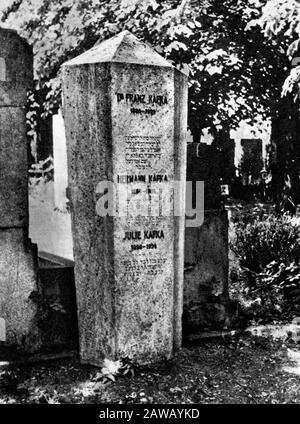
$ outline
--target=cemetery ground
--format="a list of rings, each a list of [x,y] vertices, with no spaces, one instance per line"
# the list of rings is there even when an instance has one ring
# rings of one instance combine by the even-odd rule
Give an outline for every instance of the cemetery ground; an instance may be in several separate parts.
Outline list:
[[[196,346],[186,346],[171,360],[135,369],[133,375],[131,371],[124,375],[114,375],[113,366],[108,371],[112,374],[104,376],[98,368],[80,365],[77,359],[7,368],[2,368],[0,383],[0,403],[28,403],[69,404],[74,403],[155,404],[241,404],[300,403],[300,354],[293,340],[286,341],[243,335],[234,337],[203,341]]]

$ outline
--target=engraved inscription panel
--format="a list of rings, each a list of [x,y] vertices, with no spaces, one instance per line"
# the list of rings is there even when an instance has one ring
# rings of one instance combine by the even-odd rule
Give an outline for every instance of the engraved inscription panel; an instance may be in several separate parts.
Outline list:
[[[136,322],[137,327],[148,329],[144,334],[155,334],[158,339],[161,329],[170,336],[170,344],[172,340],[172,325],[174,266],[174,218],[172,214],[166,215],[152,203],[159,200],[158,191],[167,189],[174,179],[174,87],[172,69],[164,70],[147,67],[129,70],[121,77],[117,71],[112,80],[112,125],[114,182],[116,182],[131,194],[128,204],[136,206],[140,203],[141,214],[133,216],[129,213],[125,216],[116,217],[114,223],[116,287],[123,291],[126,304],[137,297],[140,292],[144,303],[139,305],[136,317],[132,306],[132,316],[128,316],[128,310],[119,305],[123,319],[140,321],[142,316],[142,323]],[[130,334],[128,340],[122,340],[124,344],[131,345]],[[141,183],[141,190],[137,189],[137,181]],[[143,196],[138,192],[144,190]],[[168,201],[172,204],[173,198]],[[159,344],[159,340],[154,341]]]

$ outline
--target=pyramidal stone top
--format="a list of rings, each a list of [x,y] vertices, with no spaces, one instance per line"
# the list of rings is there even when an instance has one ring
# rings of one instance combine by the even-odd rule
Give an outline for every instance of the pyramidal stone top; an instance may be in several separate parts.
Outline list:
[[[64,66],[71,66],[76,65],[109,62],[130,63],[134,64],[151,65],[163,67],[173,68],[173,65],[165,59],[144,42],[142,42],[127,30],[125,30],[113,37],[96,45],[88,51],[65,63]]]

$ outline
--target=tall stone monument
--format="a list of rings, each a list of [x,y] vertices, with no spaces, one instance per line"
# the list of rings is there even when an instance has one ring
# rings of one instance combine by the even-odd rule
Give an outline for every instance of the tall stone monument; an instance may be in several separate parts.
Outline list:
[[[39,331],[36,324],[36,306],[32,300],[32,293],[36,291],[37,285],[36,253],[28,238],[28,146],[26,134],[26,113],[27,91],[33,84],[33,58],[31,49],[28,44],[13,31],[0,28],[0,317],[6,325],[5,339],[8,344],[21,346],[32,350],[39,345]]]
[[[128,31],[124,31],[65,64],[63,69],[64,116],[66,128],[70,202],[71,206],[80,343],[81,362],[101,365],[104,356],[112,359],[129,357],[141,363],[172,356],[174,350],[181,345],[181,329],[182,305],[186,151],[185,140],[187,125],[187,77],[147,45],[141,42]],[[174,185],[174,180],[183,182],[169,201],[170,213],[161,213],[158,194]],[[125,203],[116,202],[125,192],[128,196]],[[112,195],[112,186],[107,182],[112,182],[117,191]],[[132,214],[129,207],[142,213]],[[108,214],[104,217],[103,210],[107,205]],[[174,206],[182,210],[174,215]]]

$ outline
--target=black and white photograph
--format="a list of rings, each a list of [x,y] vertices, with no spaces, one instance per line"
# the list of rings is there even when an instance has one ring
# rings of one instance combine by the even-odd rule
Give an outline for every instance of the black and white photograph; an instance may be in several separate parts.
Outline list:
[[[168,419],[207,421],[207,407],[230,405],[300,404],[300,0],[0,0],[0,411],[10,405],[39,405],[51,413],[61,405],[81,404],[80,411],[93,411],[89,424],[118,419],[122,422]]]

